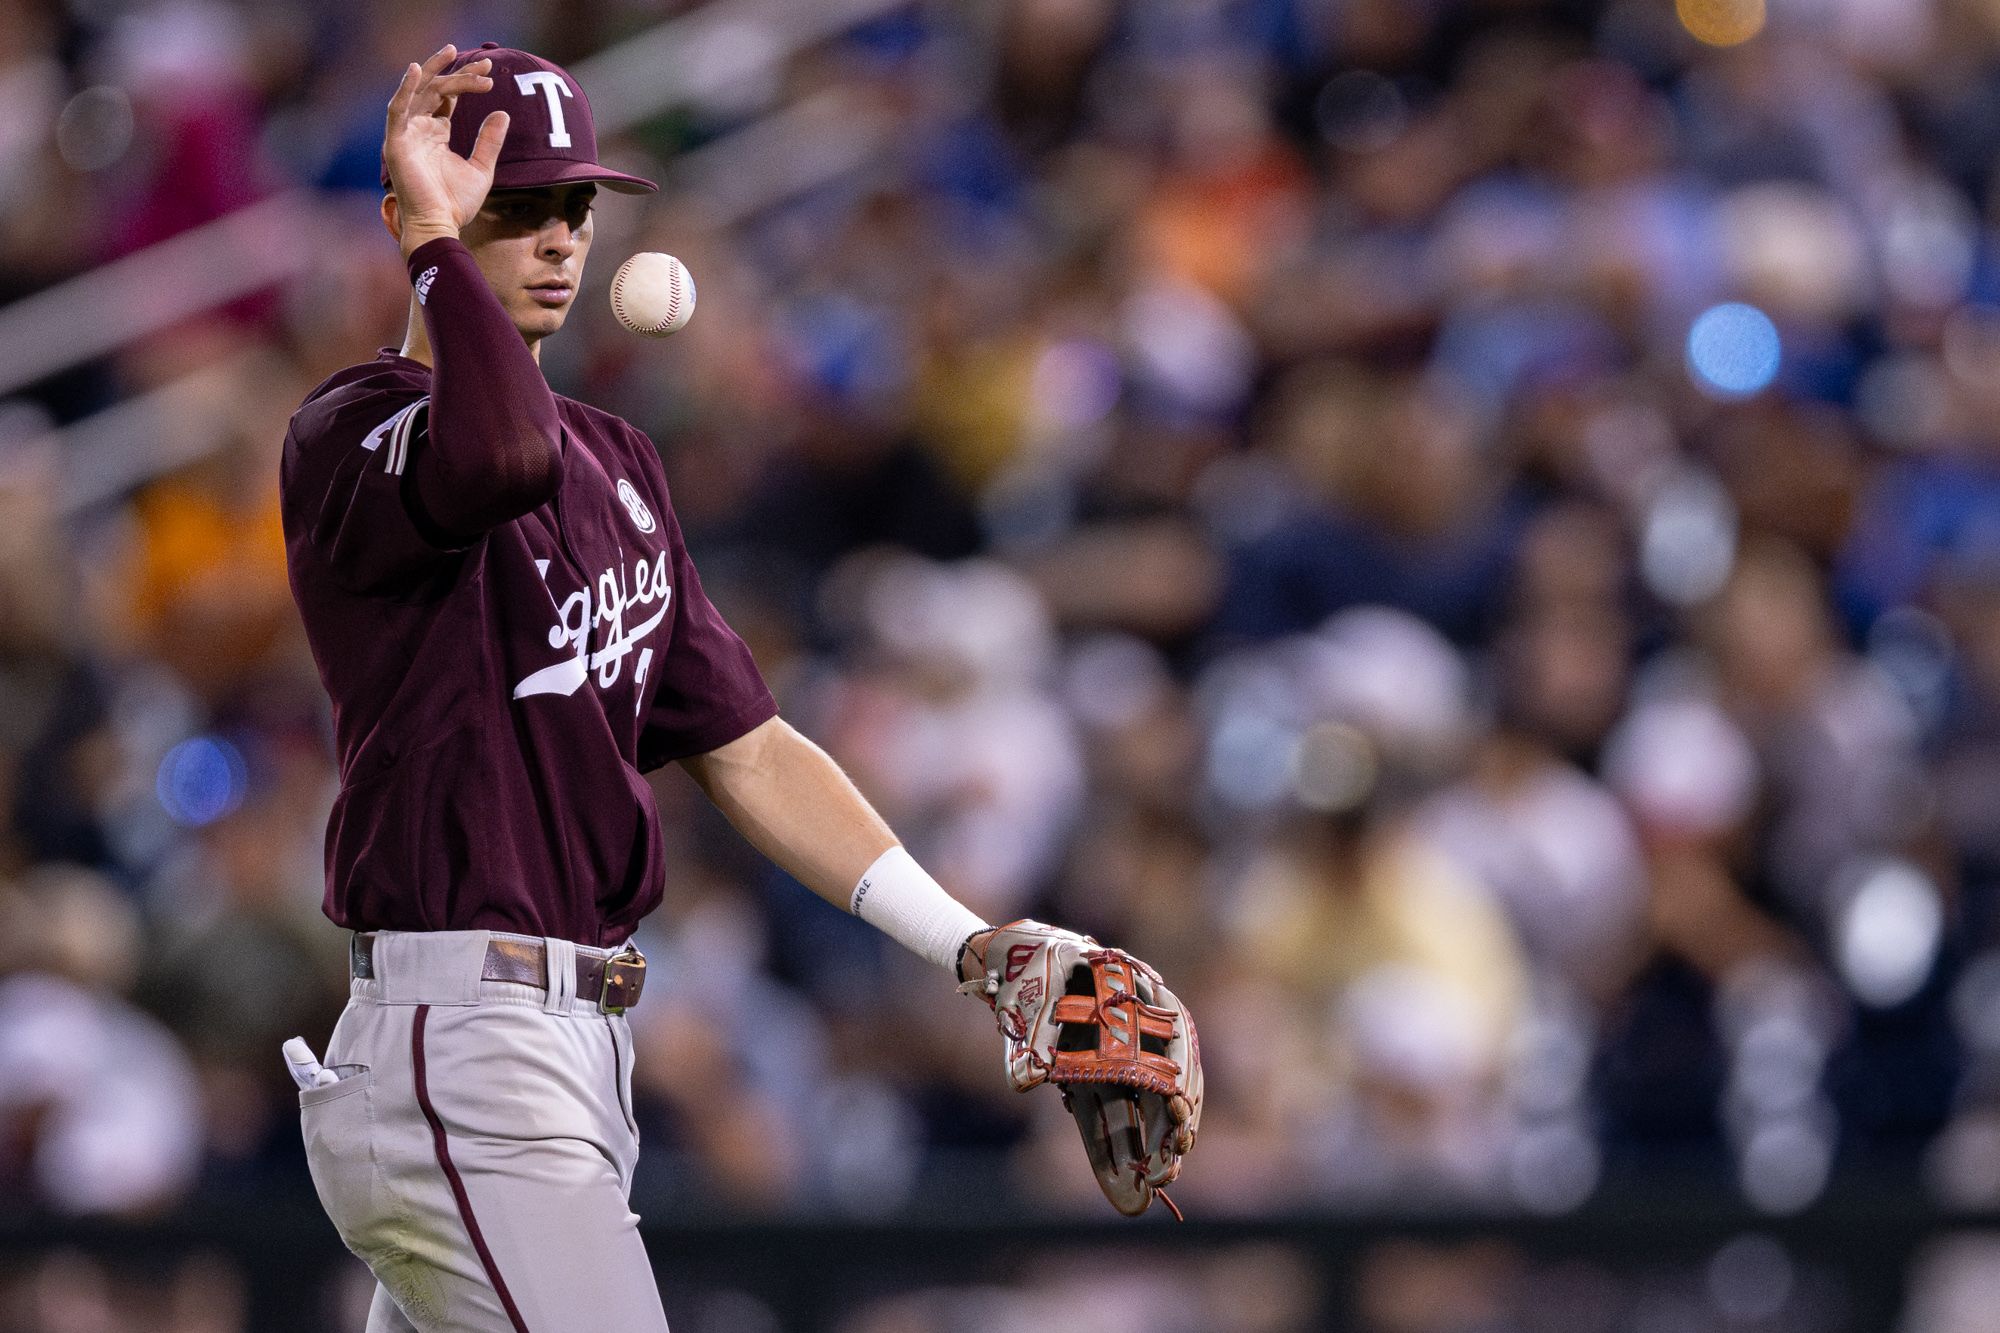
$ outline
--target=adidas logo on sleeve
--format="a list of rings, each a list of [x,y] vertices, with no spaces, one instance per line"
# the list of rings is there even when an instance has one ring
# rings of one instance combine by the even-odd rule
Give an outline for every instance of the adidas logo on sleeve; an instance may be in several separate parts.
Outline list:
[[[426,269],[418,278],[415,284],[415,292],[420,305],[426,304],[428,294],[439,271],[437,266],[433,266]]]

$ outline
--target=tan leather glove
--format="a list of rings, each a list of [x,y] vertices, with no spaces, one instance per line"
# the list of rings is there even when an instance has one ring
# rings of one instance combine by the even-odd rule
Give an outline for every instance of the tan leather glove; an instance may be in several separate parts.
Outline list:
[[[1128,1217],[1143,1213],[1157,1194],[1178,1217],[1179,1211],[1161,1188],[1177,1178],[1199,1127],[1203,1090],[1198,1038],[1191,1015],[1150,966],[1121,950],[1106,949],[1090,938],[1024,918],[972,939],[960,963],[963,991],[981,996],[993,1009],[1005,1043],[1007,1076],[1019,1092],[1048,1081],[1057,1084],[1079,1128],[1090,1163],[1108,1200]]]

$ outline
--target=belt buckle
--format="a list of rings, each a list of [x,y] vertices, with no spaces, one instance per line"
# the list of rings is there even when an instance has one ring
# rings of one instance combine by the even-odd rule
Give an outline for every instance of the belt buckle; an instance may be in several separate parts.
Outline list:
[[[623,952],[606,960],[600,1006],[602,1012],[612,1015],[621,1014],[639,1001],[645,980],[646,960],[634,944],[628,941]]]

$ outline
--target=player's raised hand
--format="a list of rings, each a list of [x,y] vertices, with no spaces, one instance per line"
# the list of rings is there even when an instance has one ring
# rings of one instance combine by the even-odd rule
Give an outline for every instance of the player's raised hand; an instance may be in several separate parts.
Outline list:
[[[445,236],[455,237],[475,217],[489,190],[510,117],[496,110],[483,120],[470,158],[461,157],[450,149],[451,116],[459,95],[491,90],[491,60],[481,58],[450,74],[444,73],[458,53],[448,44],[422,64],[411,63],[388,106],[383,154],[402,215],[402,249],[406,255],[427,241]]]

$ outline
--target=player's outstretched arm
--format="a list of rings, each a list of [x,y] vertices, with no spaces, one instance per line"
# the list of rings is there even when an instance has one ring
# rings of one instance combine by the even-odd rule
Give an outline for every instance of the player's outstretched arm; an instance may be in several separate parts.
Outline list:
[[[865,918],[920,955],[959,973],[962,989],[991,1005],[1006,1048],[1006,1073],[1018,1091],[1055,1081],[1076,1120],[1090,1164],[1108,1200],[1128,1216],[1143,1213],[1157,1195],[1179,1216],[1165,1192],[1194,1143],[1203,1101],[1203,1079],[1192,1017],[1150,966],[1119,950],[1102,948],[1092,939],[1026,919],[990,928],[923,873],[831,757],[775,716],[730,744],[680,762],[711,799],[754,845],[824,898]],[[1088,1042],[1065,1039],[1095,1027]]]
[[[917,954],[952,969],[968,937],[988,932],[985,922],[951,898],[903,850],[890,829],[830,756],[780,718],[774,717],[729,744],[680,762],[705,793],[754,846],[824,899],[871,922]]]

